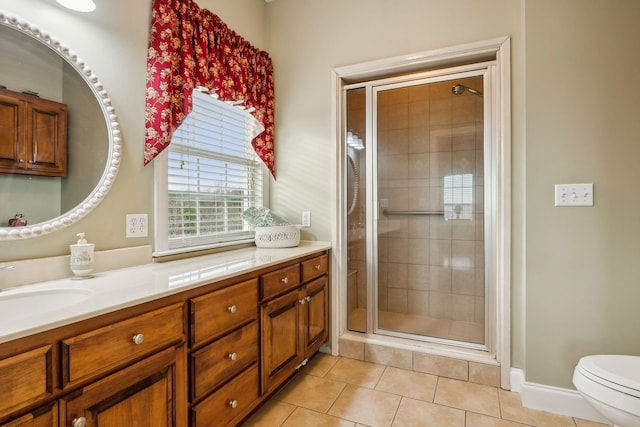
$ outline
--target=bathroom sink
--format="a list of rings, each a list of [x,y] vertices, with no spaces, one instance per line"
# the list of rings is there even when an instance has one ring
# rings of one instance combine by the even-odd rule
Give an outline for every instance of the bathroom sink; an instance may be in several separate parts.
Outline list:
[[[6,290],[0,291],[0,318],[10,320],[13,322],[21,321],[30,317],[37,317],[49,314],[55,311],[60,311],[79,304],[87,300],[92,293],[88,290],[72,288],[51,288],[45,289],[14,288]]]

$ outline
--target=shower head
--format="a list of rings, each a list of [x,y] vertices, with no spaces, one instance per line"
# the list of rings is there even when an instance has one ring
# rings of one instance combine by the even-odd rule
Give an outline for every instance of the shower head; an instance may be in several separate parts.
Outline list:
[[[452,88],[452,93],[456,95],[460,95],[464,93],[465,90],[473,94],[483,97],[483,93],[478,91],[478,90],[471,88],[458,84],[459,85],[454,85]]]

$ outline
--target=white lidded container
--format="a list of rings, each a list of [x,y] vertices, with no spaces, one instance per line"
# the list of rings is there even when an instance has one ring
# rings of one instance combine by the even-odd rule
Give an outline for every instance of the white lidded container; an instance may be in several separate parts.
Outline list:
[[[70,267],[74,275],[73,279],[84,279],[92,277],[92,273],[94,268],[94,252],[95,244],[87,242],[84,237],[86,233],[77,233],[78,240],[76,244],[69,245],[71,254],[70,259]]]

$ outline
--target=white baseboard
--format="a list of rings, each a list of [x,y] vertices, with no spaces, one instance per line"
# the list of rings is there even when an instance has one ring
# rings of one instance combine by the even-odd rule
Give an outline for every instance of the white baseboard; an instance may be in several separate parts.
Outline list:
[[[561,388],[540,384],[526,382],[524,372],[520,369],[511,368],[511,391],[520,393],[522,401],[524,407],[587,420],[608,424],[609,422],[605,419],[575,390]]]

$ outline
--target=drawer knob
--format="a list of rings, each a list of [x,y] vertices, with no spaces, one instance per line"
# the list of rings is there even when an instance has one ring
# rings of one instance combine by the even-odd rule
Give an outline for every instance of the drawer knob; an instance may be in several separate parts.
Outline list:
[[[237,408],[238,404],[238,401],[234,399],[228,402],[228,406],[233,409]]]
[[[237,353],[233,352],[228,354],[228,359],[232,361],[238,360],[237,359]]]
[[[84,417],[78,417],[73,420],[71,426],[74,427],[85,427],[86,425],[86,418]]]
[[[300,298],[299,303],[302,305],[306,304],[306,299],[304,298],[302,299],[301,300]]]
[[[288,277],[285,277],[281,279],[281,282],[284,284],[288,284]]]
[[[306,296],[305,299],[308,303],[309,302],[311,301],[311,296]]]
[[[145,338],[143,334],[135,334],[132,338],[132,342],[137,345],[139,345],[143,343]]]
[[[322,267],[318,264],[319,265],[315,265],[314,268],[314,269],[319,271],[321,268]]]
[[[236,313],[237,309],[236,305],[232,305],[227,308],[228,312],[232,314],[235,313]]]

